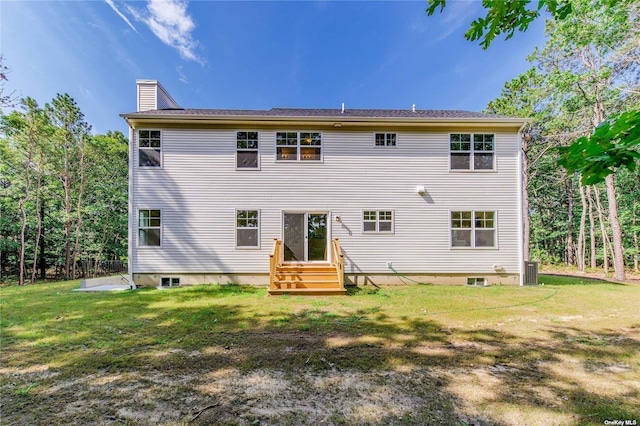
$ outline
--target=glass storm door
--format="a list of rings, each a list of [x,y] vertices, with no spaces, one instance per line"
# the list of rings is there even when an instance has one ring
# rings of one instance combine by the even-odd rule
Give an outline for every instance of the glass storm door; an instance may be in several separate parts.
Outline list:
[[[327,221],[328,213],[308,213],[284,213],[283,222],[283,260],[286,262],[302,262],[327,261],[328,237]]]

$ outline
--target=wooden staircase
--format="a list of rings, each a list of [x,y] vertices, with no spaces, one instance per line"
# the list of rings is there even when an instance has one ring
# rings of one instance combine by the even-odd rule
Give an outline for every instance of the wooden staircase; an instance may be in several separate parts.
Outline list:
[[[288,294],[293,295],[343,295],[347,292],[344,287],[344,262],[338,239],[332,240],[332,258],[330,263],[282,263],[280,251],[282,247],[282,241],[275,238],[273,251],[270,257],[270,275],[269,294],[274,295]]]

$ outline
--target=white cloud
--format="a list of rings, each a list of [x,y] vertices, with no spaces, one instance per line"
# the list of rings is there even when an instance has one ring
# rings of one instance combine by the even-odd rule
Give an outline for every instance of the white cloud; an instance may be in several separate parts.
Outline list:
[[[181,65],[176,68],[179,78],[179,81],[185,84],[188,84],[188,79],[185,73],[184,74],[183,66]]]
[[[199,43],[192,37],[192,32],[195,28],[195,24],[187,11],[188,2],[184,0],[149,0],[145,11],[139,11],[128,5],[127,10],[137,21],[145,23],[155,35],[165,44],[177,50],[181,57],[186,60],[191,60],[203,64],[203,60],[196,52]]]
[[[473,17],[477,15],[477,2],[471,1],[454,1],[447,5],[447,6],[444,10],[444,16],[441,22],[441,24],[447,27],[443,33],[437,38],[437,42],[446,38],[454,32],[464,24],[470,24],[473,19]]]
[[[132,28],[137,34],[137,30],[132,24],[129,20],[115,5],[113,1],[114,0],[105,0],[105,1],[112,9],[114,11],[128,24],[130,28]]]

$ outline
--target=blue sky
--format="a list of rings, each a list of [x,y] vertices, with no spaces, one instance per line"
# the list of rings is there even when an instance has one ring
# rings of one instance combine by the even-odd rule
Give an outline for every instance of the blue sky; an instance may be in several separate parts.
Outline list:
[[[162,0],[140,1],[101,0],[87,1],[5,1],[0,2],[0,51],[11,70],[4,92],[15,90],[23,96],[31,96],[43,105],[59,93],[69,93],[77,102],[96,134],[118,129],[126,133],[127,126],[117,114],[136,110],[135,79],[158,79],[182,107],[209,108],[268,109],[272,107],[300,107],[339,108],[343,101],[347,108],[409,108],[415,103],[419,109],[449,109],[482,110],[491,99],[498,96],[504,83],[527,69],[526,56],[544,42],[543,21],[536,21],[526,33],[518,34],[508,41],[496,40],[486,52],[478,44],[466,41],[463,36],[471,21],[484,13],[480,1],[451,0],[443,13],[427,17],[425,1],[380,2],[376,1],[237,1],[233,2]]]

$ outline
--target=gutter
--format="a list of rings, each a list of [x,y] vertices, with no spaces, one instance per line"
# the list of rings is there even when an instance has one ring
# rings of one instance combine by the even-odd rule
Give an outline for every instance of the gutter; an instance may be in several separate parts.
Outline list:
[[[250,115],[191,115],[147,114],[129,113],[120,115],[133,129],[137,123],[148,125],[153,123],[202,125],[200,124],[223,125],[269,125],[273,126],[280,125],[303,124],[331,127],[368,127],[375,125],[394,127],[430,127],[451,125],[460,126],[507,127],[516,127],[520,124],[520,130],[529,122],[521,118],[492,118],[482,117],[420,118],[394,117],[346,117],[324,116],[272,116]]]

